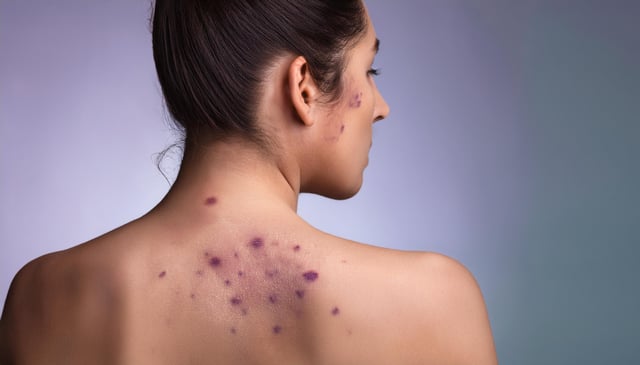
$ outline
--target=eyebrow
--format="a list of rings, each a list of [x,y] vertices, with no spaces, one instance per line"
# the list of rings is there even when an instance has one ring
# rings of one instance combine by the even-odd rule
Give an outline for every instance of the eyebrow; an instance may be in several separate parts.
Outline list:
[[[377,54],[379,51],[380,45],[380,41],[377,37],[375,43],[375,44],[373,48],[374,53]]]

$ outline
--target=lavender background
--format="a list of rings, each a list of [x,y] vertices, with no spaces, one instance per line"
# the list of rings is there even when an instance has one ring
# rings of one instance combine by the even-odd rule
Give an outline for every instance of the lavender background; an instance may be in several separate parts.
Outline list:
[[[375,127],[373,149],[363,191],[345,203],[304,195],[299,213],[321,229],[356,240],[394,248],[436,251],[455,257],[470,268],[484,291],[501,364],[629,364],[639,359],[640,292],[638,288],[640,248],[640,117],[640,1],[483,0],[383,1],[367,2],[383,45],[376,65],[384,71],[377,83],[393,109],[389,118]],[[0,5],[0,300],[4,299],[12,277],[29,259],[85,241],[146,213],[170,187],[154,166],[154,156],[175,140],[165,116],[153,66],[147,21],[149,0],[1,0]],[[171,176],[177,161],[169,156],[164,165]]]

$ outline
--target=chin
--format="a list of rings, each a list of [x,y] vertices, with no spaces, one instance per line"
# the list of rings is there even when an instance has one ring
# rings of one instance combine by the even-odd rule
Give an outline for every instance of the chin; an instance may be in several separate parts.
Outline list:
[[[362,186],[362,174],[359,179],[355,179],[348,184],[343,184],[332,187],[321,192],[317,192],[318,194],[332,199],[339,200],[345,200],[350,198],[356,195],[360,190]]]

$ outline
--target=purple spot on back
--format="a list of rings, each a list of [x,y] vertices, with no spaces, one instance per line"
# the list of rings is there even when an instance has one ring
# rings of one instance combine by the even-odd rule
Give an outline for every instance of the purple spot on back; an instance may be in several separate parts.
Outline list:
[[[253,248],[258,249],[264,246],[264,241],[260,238],[253,238],[255,239],[251,240],[250,244]]]
[[[196,273],[197,276],[203,276],[203,274],[204,274],[202,270],[197,270]]]
[[[244,276],[244,272],[242,271],[238,271],[238,277],[240,277]]]
[[[231,304],[235,306],[240,305],[242,302],[241,298],[237,297],[233,297],[230,301]]]
[[[234,327],[233,326],[230,330],[231,334],[234,334],[234,336],[237,332],[236,328]]]
[[[313,271],[308,271],[302,274],[305,280],[311,282],[315,281],[318,277],[319,275],[317,272]]]
[[[196,297],[194,293],[193,293],[190,295],[191,299],[195,299],[195,297]]]
[[[300,245],[297,245],[293,247],[293,250],[296,252],[300,251],[301,248]]]
[[[305,293],[305,291],[303,290],[296,290],[295,292],[297,297],[301,299],[304,297]]]
[[[212,257],[209,261],[210,266],[215,267],[217,267],[221,265],[221,259],[217,257]]]
[[[231,286],[231,281],[229,280],[225,280],[224,282],[226,286]]]
[[[245,308],[243,308],[241,312],[243,316],[246,316],[248,313],[247,309]]]
[[[342,123],[340,130],[341,135],[343,133],[345,129],[345,125],[343,124]]]
[[[277,302],[277,296],[274,294],[273,294],[269,296],[269,301],[274,304]]]
[[[334,316],[337,316],[340,312],[340,311],[338,307],[334,307],[332,311],[331,310],[331,314]]]
[[[278,274],[280,272],[276,269],[271,269],[273,270],[265,270],[265,275],[270,278],[272,278]]]
[[[273,333],[275,334],[277,334],[281,333],[282,329],[282,327],[278,325],[277,325],[273,327]]]
[[[166,271],[163,271],[159,273],[158,277],[160,278],[164,278],[166,275]]]
[[[210,206],[215,205],[217,202],[217,198],[215,197],[208,197],[205,201],[205,205]]]

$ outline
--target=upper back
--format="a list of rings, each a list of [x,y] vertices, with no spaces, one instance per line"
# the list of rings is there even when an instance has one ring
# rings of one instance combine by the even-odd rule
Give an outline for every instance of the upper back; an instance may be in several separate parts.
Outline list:
[[[26,266],[15,278],[3,315],[0,331],[9,338],[17,363],[37,363],[44,358],[49,363],[95,363],[98,358],[106,363],[283,364],[424,363],[428,359],[443,359],[452,344],[450,336],[457,337],[458,344],[465,344],[457,325],[450,321],[443,327],[448,317],[461,316],[449,301],[465,300],[470,311],[483,311],[484,307],[466,299],[477,297],[478,293],[462,288],[464,294],[446,290],[449,285],[469,284],[468,272],[451,260],[438,255],[411,253],[375,248],[323,234],[299,222],[283,225],[273,220],[260,223],[225,224],[194,234],[178,229],[162,229],[153,221],[133,223],[82,246],[38,259]],[[490,337],[480,341],[485,348]]]

